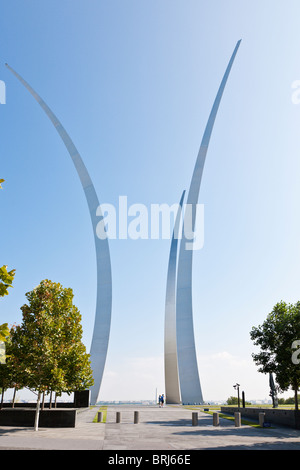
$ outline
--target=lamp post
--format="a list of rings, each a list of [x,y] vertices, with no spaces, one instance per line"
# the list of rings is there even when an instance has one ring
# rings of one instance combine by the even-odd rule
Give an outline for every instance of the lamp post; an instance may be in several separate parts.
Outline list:
[[[238,398],[238,410],[240,407],[240,401],[239,390],[240,384],[236,383],[236,384],[232,386],[237,390]]]

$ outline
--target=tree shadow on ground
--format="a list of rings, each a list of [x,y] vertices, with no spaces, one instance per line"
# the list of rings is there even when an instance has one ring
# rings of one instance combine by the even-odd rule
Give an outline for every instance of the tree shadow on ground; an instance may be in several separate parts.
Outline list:
[[[251,452],[256,451],[264,451],[285,450],[292,451],[290,450],[300,451],[300,443],[290,442],[283,442],[273,441],[271,442],[260,442],[262,443],[257,442],[245,444],[240,443],[240,444],[210,446],[204,447],[206,448],[200,447],[196,447],[189,449],[192,451],[196,451],[200,450],[221,452],[224,451],[235,451],[239,450],[242,451],[246,451],[250,450]]]
[[[244,425],[241,427],[235,427],[232,421],[220,420],[220,426],[213,426],[212,419],[208,417],[199,419],[199,426],[192,426],[191,419],[182,419],[170,421],[148,421],[148,424],[155,424],[160,426],[173,427],[178,429],[170,432],[173,436],[186,436],[204,438],[217,438],[219,443],[222,438],[227,440],[231,437],[235,440],[240,438],[241,442],[239,443],[210,446],[205,447],[206,450],[231,450],[256,449],[267,450],[271,449],[288,450],[300,450],[300,434],[299,441],[288,441],[296,436],[289,436],[289,430],[282,434],[278,430],[270,428],[260,428]],[[256,440],[252,443],[247,443],[243,444],[243,438],[252,438]],[[270,439],[264,442],[259,442],[259,439]],[[192,449],[195,450],[203,449],[201,447]],[[179,427],[183,427],[186,429],[178,430]]]
[[[163,421],[147,421],[147,424],[152,424],[164,426],[188,426],[192,427],[192,420],[190,419],[185,419],[184,418],[180,419]],[[207,426],[212,425],[212,417],[211,419],[207,418],[201,418],[201,423],[199,422],[200,427],[201,426]],[[197,426],[193,426],[194,429]]]
[[[7,429],[6,430],[3,426],[0,430],[0,437],[8,434],[24,432],[34,432],[32,431],[37,432],[35,431],[34,431],[34,427],[23,427],[19,426],[21,427],[7,427]],[[43,431],[42,427],[41,429],[40,427],[39,432]]]

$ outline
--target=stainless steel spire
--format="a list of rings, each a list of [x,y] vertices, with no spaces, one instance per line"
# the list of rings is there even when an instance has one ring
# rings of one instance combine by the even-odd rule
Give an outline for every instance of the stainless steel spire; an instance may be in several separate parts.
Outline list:
[[[93,184],[88,172],[80,155],[70,137],[58,119],[52,111],[42,99],[24,79],[7,64],[5,64],[8,68],[25,87],[31,94],[42,108],[51,121],[66,147],[74,164],[83,188],[89,209],[93,230],[96,253],[97,277],[97,293],[95,318],[93,334],[90,352],[91,356],[91,365],[93,372],[94,384],[91,388],[91,405],[97,402],[103,375],[106,360],[110,330],[111,319],[112,293],[111,264],[109,247],[107,238],[103,239],[98,238],[96,234],[96,227],[99,220],[99,214],[96,219],[96,211],[99,206],[98,198]]]
[[[186,243],[190,244],[190,240],[192,233],[187,234],[185,228],[185,219],[180,246],[177,276],[176,318],[178,364],[181,395],[182,403],[203,403],[203,399],[199,376],[195,345],[193,321],[192,294],[192,269],[193,249],[186,249]],[[187,205],[191,205],[192,213],[191,233],[194,231],[195,224],[196,206],[198,199],[205,160],[212,131],[217,113],[226,83],[237,52],[241,41],[238,41],[229,62],[217,93],[203,136],[195,165],[187,198]]]
[[[181,403],[180,386],[179,382],[177,352],[176,327],[176,302],[177,252],[178,240],[181,216],[183,200],[184,200],[185,191],[183,191],[176,216],[170,250],[169,259],[166,290],[165,313],[165,325],[164,348],[165,382],[166,403],[171,404],[177,404]]]

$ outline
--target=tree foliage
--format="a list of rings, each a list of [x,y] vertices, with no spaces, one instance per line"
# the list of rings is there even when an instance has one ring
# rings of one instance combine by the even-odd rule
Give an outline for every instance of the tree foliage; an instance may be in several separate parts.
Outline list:
[[[8,289],[13,286],[12,285],[13,280],[15,275],[15,270],[13,270],[7,271],[7,267],[8,266],[4,265],[0,268],[0,297],[2,297],[9,294]],[[3,323],[5,324],[0,325],[0,342],[4,342],[6,341],[9,334],[8,323]],[[2,189],[1,183],[4,182],[4,179],[0,179],[0,189]]]
[[[5,324],[0,325],[0,342],[5,342],[7,339],[9,335],[9,328],[7,323],[3,323]]]
[[[2,392],[2,395],[0,408],[2,407],[4,394],[5,390],[15,387],[17,385],[15,381],[16,374],[13,365],[9,360],[11,352],[11,347],[10,336],[8,336],[5,343],[5,350],[4,348],[5,357],[0,367],[0,388]]]
[[[82,336],[81,316],[79,311],[73,303],[73,290],[64,288],[60,284],[45,280],[34,289],[26,294],[28,303],[21,307],[23,316],[21,325],[15,327],[11,333],[11,340],[15,365],[20,372],[20,382],[39,392],[53,390],[59,393],[64,392],[70,393],[76,390],[84,390],[93,384],[92,374],[89,357],[81,340]]]
[[[238,405],[238,397],[232,396],[230,396],[227,400],[226,404],[229,405]]]
[[[6,265],[0,267],[0,297],[2,297],[9,294],[8,290],[11,286],[12,288],[12,283],[14,279],[15,274],[15,270],[8,271]]]
[[[230,396],[227,400],[226,404],[229,405],[237,405],[239,404],[238,397],[236,396]],[[250,402],[245,401],[245,405],[249,405],[252,403]],[[242,403],[242,401],[240,398],[240,403]]]
[[[38,430],[39,403],[43,392],[55,391],[59,395],[63,392],[69,393],[89,388],[93,383],[92,372],[90,364],[90,357],[81,341],[82,337],[81,315],[78,309],[73,303],[73,291],[49,280],[44,280],[34,289],[26,294],[27,302],[21,307],[22,315],[22,323],[13,327],[10,334],[9,350],[10,354],[7,364],[7,382],[14,383],[17,388],[27,387],[36,391],[38,396],[35,423],[35,429]],[[13,375],[9,375],[13,369]]]
[[[250,336],[255,345],[260,348],[260,352],[252,354],[254,361],[259,367],[259,371],[263,373],[274,373],[276,381],[281,391],[285,391],[292,387],[295,394],[295,406],[298,410],[297,392],[300,385],[300,366],[292,360],[294,342],[300,340],[300,301],[293,305],[281,301],[275,305],[273,309],[268,315],[263,324],[257,327],[253,327],[250,333]]]

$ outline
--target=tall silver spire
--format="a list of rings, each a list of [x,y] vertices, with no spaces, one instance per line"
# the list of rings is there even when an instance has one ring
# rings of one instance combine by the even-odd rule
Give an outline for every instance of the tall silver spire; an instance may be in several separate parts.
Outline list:
[[[190,240],[192,233],[186,234],[185,219],[180,246],[177,276],[176,315],[177,346],[179,377],[182,403],[203,403],[203,399],[199,376],[196,354],[193,321],[192,294],[192,268],[193,250],[186,249],[186,243],[190,244]],[[239,40],[236,45],[222,80],[213,105],[203,136],[192,177],[187,199],[187,205],[191,205],[192,213],[192,217],[191,232],[194,232],[195,224],[196,206],[198,199],[205,160],[212,131],[219,106],[228,77],[241,41]]]
[[[185,191],[183,191],[176,216],[170,250],[169,259],[166,290],[165,313],[164,355],[165,375],[165,385],[166,403],[171,404],[179,404],[181,401],[180,388],[178,372],[177,347],[176,330],[176,293],[177,261],[177,250],[182,209]]]
[[[70,137],[56,116],[42,99],[24,79],[7,64],[5,64],[8,68],[25,87],[31,94],[42,108],[51,121],[66,147],[74,164],[83,188],[89,209],[93,230],[96,253],[97,277],[97,294],[95,320],[92,340],[90,352],[91,356],[91,365],[93,372],[94,384],[91,388],[91,404],[95,404],[98,400],[106,359],[109,339],[111,319],[112,297],[112,288],[111,269],[110,252],[107,238],[103,239],[98,238],[96,234],[96,227],[99,220],[99,214],[96,219],[96,211],[99,206],[98,198],[94,186],[87,170],[79,153]]]

